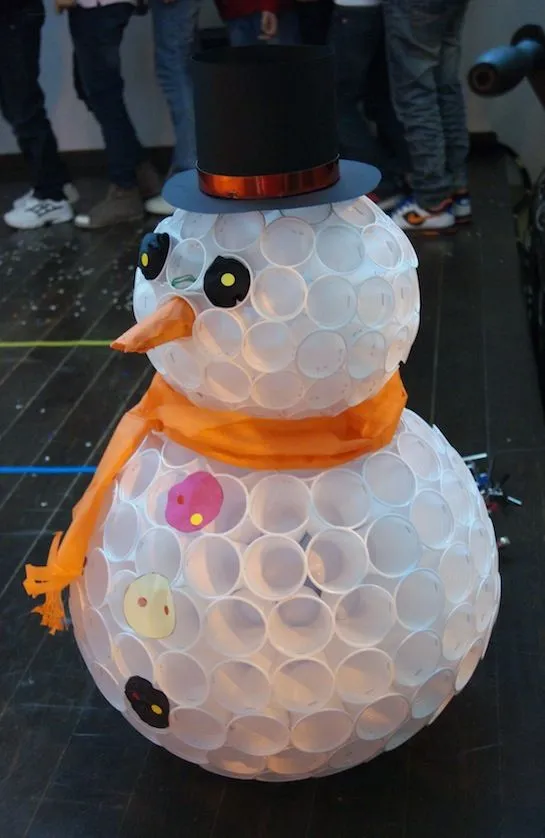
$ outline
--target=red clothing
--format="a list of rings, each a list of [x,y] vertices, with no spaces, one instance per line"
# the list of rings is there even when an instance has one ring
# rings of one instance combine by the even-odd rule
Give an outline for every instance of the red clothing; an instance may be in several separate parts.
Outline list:
[[[224,21],[232,20],[265,11],[270,11],[278,14],[290,10],[294,7],[294,0],[216,0],[216,4],[220,15]]]

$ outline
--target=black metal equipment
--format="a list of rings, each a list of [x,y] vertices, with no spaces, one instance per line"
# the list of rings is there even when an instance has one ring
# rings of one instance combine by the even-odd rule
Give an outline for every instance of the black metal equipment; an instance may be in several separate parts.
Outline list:
[[[469,88],[476,94],[484,97],[495,97],[512,90],[524,79],[528,80],[541,104],[545,109],[545,33],[540,26],[528,25],[518,30],[513,37],[510,46],[495,47],[483,54],[471,68],[468,75]]]

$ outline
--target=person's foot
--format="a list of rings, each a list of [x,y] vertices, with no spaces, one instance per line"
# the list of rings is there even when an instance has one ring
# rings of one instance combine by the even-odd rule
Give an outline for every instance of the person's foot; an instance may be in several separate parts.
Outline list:
[[[137,185],[140,192],[141,196],[144,201],[151,199],[161,194],[163,184],[162,180],[154,166],[147,160],[139,164],[136,169],[136,175]]]
[[[144,205],[146,212],[155,215],[166,217],[171,215],[175,212],[175,208],[163,198],[162,194],[157,194],[157,195],[147,200]]]
[[[426,209],[418,205],[413,198],[408,198],[396,207],[391,214],[391,218],[402,230],[420,234],[435,235],[455,232],[455,220],[452,211],[452,201],[447,200],[435,207]]]
[[[80,196],[76,187],[71,183],[66,183],[63,187],[63,192],[66,200],[73,206],[78,203]],[[29,191],[15,200],[13,204],[13,209],[17,209],[34,200],[35,199],[34,190],[29,190]]]
[[[472,209],[470,196],[468,190],[460,190],[453,195],[452,202],[452,211],[456,224],[463,224],[470,223],[472,219]]]
[[[121,223],[139,221],[143,218],[143,204],[138,188],[126,189],[113,185],[109,189],[105,199],[93,207],[88,214],[78,214],[75,219],[75,225],[83,229],[94,230],[109,227]]]
[[[33,198],[28,200],[23,204],[13,208],[4,215],[4,220],[7,225],[15,229],[25,230],[36,229],[46,226],[69,222],[74,218],[73,210],[68,200],[54,201],[47,199],[41,199]]]
[[[407,199],[407,193],[399,191],[383,193],[378,190],[368,195],[369,199],[378,205],[384,212],[389,213]]]

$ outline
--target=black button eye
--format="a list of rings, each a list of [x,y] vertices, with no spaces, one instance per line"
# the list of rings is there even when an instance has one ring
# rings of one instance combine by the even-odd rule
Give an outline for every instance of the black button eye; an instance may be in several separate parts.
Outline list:
[[[244,301],[249,292],[251,278],[249,269],[240,261],[233,258],[217,257],[207,270],[204,277],[204,293],[212,305],[222,308],[231,308]]]
[[[140,247],[139,254],[138,265],[144,276],[148,280],[156,279],[162,271],[168,256],[170,245],[170,236],[166,233],[149,233],[143,237]]]

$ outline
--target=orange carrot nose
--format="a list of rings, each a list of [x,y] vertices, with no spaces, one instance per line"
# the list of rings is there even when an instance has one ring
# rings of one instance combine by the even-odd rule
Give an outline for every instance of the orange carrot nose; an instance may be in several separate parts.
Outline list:
[[[183,298],[176,297],[169,300],[158,308],[154,313],[135,325],[117,339],[111,345],[112,349],[127,353],[144,353],[167,342],[191,336],[193,324],[195,320],[195,314],[189,303]]]

